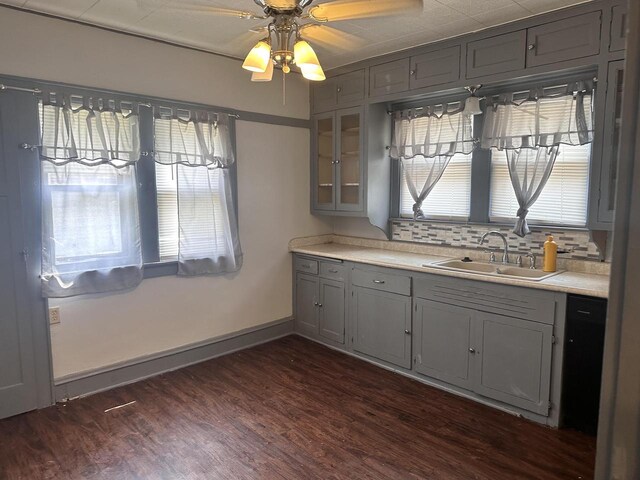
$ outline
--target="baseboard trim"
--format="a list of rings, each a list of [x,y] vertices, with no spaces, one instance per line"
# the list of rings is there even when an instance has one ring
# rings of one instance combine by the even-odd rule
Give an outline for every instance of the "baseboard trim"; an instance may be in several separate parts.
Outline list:
[[[175,370],[290,335],[294,330],[293,316],[279,320],[189,345],[102,368],[62,377],[55,380],[54,391],[56,402],[64,401],[93,394],[149,378],[164,373]]]

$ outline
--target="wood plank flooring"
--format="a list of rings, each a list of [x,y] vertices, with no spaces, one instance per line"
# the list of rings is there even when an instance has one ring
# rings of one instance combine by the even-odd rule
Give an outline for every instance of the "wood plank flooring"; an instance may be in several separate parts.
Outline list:
[[[556,431],[455,396],[379,368],[293,335],[276,341],[107,392],[0,421],[0,479],[20,479],[376,479],[537,479],[590,479],[593,475],[596,439],[571,431]],[[132,405],[105,412],[112,407],[135,401]]]

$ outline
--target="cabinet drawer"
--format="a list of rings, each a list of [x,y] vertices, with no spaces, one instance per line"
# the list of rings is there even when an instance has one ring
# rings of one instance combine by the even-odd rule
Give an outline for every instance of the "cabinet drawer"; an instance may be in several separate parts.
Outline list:
[[[555,321],[555,297],[553,293],[522,288],[463,279],[456,279],[434,275],[422,277],[414,277],[414,295],[421,298],[482,311],[553,325]]]
[[[381,272],[354,268],[352,276],[352,283],[358,286],[394,293],[407,296],[411,294],[411,278],[406,276],[398,275],[386,272]]]
[[[296,256],[294,260],[295,270],[298,271],[307,273],[312,274],[318,274],[318,261],[302,257]]]
[[[612,13],[609,51],[615,51],[624,50],[626,45],[627,27],[627,4],[623,5],[617,5],[612,8]]]
[[[470,42],[467,46],[467,70],[466,74],[467,78],[472,78],[523,69],[525,68],[526,36],[526,29],[521,31],[510,33]]]
[[[591,323],[599,323],[603,324],[606,322],[607,310],[607,301],[604,299],[583,297],[574,295],[569,295],[567,302],[567,318]]]
[[[319,267],[320,275],[323,277],[336,280],[344,281],[346,274],[346,268],[343,264],[339,264],[327,262],[320,262]]]
[[[532,67],[565,61],[598,54],[600,49],[601,12],[597,11],[527,29],[527,67]]]
[[[421,88],[448,83],[458,80],[460,76],[460,45],[425,53],[421,55],[411,57],[410,88],[413,89]]]
[[[370,68],[369,87],[369,96],[374,97],[408,90],[409,86],[409,80],[410,60],[408,58],[375,66]]]

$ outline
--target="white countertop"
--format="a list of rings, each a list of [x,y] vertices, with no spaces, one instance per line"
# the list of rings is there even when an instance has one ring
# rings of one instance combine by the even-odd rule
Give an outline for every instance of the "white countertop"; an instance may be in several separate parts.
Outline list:
[[[495,283],[590,296],[608,298],[609,280],[608,275],[600,275],[570,272],[563,272],[543,280],[537,281],[446,270],[437,267],[427,265],[452,258],[448,257],[427,254],[407,252],[336,243],[322,243],[313,245],[297,246],[291,246],[290,251],[297,253],[379,266],[483,281]]]

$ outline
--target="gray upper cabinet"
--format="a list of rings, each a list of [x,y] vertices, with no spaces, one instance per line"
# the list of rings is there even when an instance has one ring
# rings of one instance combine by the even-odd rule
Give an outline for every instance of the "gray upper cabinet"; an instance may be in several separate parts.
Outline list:
[[[339,107],[359,104],[365,99],[365,70],[361,69],[348,73],[329,78],[325,81],[314,84],[313,89],[313,108],[314,112],[322,112],[332,110]]]
[[[525,69],[525,58],[527,35],[526,30],[521,30],[516,32],[500,35],[471,42],[467,44],[466,71],[466,78],[474,78],[512,71]]]
[[[550,393],[553,326],[491,314],[476,312],[476,336],[472,346],[475,357],[474,392],[542,415],[548,415]]]
[[[609,51],[615,51],[624,50],[626,45],[627,23],[627,4],[612,6],[611,26],[610,35]]]
[[[362,69],[335,77],[335,81],[337,86],[337,106],[344,106],[348,104],[361,102],[365,96],[365,70],[363,69]]]
[[[319,286],[319,336],[333,341],[342,344],[344,343],[345,329],[345,291],[344,282],[325,279],[320,279]]]
[[[410,89],[416,89],[449,83],[459,80],[460,76],[460,45],[435,50],[415,56],[412,56],[410,60]]]
[[[411,365],[411,298],[406,296],[368,288],[353,286],[352,311],[353,345],[354,350],[404,368],[409,369]]]
[[[409,89],[410,58],[403,59],[374,66],[370,68],[369,77],[369,97],[375,97],[406,91]]]
[[[620,135],[624,69],[624,60],[609,62],[607,82],[603,143],[600,170],[600,195],[598,203],[598,224],[613,222],[615,203]]]
[[[318,309],[316,308],[318,303],[318,293],[319,281],[318,277],[306,274],[297,273],[296,278],[295,314],[296,330],[305,335],[317,335],[318,329]]]
[[[532,67],[560,62],[598,54],[600,49],[601,12],[598,11],[580,15],[534,27],[527,30],[527,67]]]
[[[471,390],[471,373],[470,354],[473,319],[473,310],[420,299],[415,301],[413,325],[413,350],[415,371],[421,374],[447,382]]]
[[[337,84],[336,77],[332,78],[327,78],[325,81],[314,84],[312,89],[313,99],[313,110],[316,112],[328,111],[337,108],[338,99]]]

